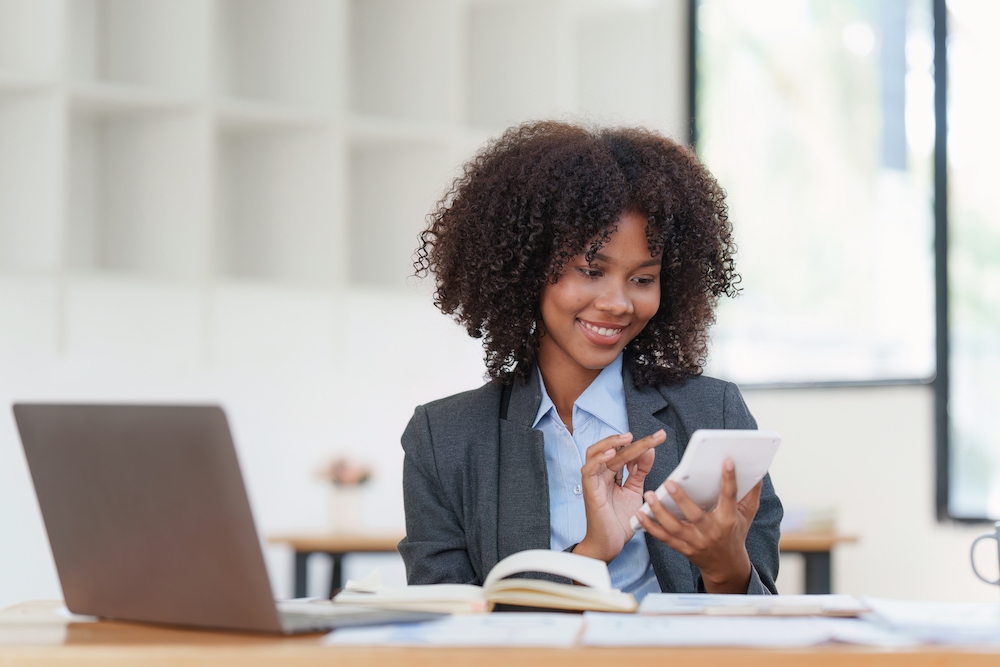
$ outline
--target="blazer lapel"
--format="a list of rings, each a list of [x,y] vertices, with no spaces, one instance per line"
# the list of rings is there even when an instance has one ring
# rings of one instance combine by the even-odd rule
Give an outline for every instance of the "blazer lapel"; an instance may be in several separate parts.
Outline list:
[[[550,549],[550,525],[548,487],[544,450],[544,438],[542,432],[531,427],[541,401],[541,390],[537,373],[533,370],[527,383],[513,382],[507,417],[500,420],[500,434],[498,472],[497,540],[498,560],[514,553],[530,549]]]
[[[654,492],[679,463],[680,447],[675,430],[656,415],[667,409],[668,402],[655,387],[636,388],[626,363],[623,371],[626,405],[630,429],[636,441],[663,428],[667,440],[656,448],[653,466],[644,483],[644,490]],[[690,562],[686,557],[647,534],[646,541],[651,561],[662,591],[677,593],[697,593],[697,586]]]

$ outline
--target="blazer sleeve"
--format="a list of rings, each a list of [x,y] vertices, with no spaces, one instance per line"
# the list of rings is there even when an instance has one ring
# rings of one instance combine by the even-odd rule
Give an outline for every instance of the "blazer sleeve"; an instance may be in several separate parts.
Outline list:
[[[782,506],[775,492],[769,475],[764,475],[759,508],[746,537],[746,546],[752,569],[748,594],[777,594],[775,582],[778,574],[779,558],[780,524],[783,514]],[[750,413],[736,385],[728,383],[725,388],[723,400],[723,411],[724,429],[757,429],[757,423]]]
[[[449,503],[441,486],[427,413],[423,406],[418,406],[401,438],[404,455],[403,486],[406,528],[406,536],[397,547],[404,562],[409,584],[463,583],[476,583],[477,579],[468,554],[463,527],[454,508]]]

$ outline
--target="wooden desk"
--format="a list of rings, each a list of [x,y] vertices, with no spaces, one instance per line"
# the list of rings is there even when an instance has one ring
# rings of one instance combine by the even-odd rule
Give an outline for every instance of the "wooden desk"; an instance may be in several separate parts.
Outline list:
[[[318,534],[276,536],[269,538],[268,542],[289,544],[295,551],[294,589],[296,597],[305,597],[308,589],[308,557],[314,553],[326,553],[334,559],[330,591],[342,587],[342,557],[349,553],[392,553],[403,536],[398,534]],[[805,592],[812,594],[830,593],[832,589],[832,550],[837,544],[857,542],[857,538],[826,532],[801,532],[781,535],[780,552],[802,554],[805,559]]]
[[[801,532],[782,534],[779,548],[782,553],[798,553],[803,555],[805,560],[804,589],[806,594],[828,594],[832,592],[832,550],[839,544],[857,542],[857,536],[840,535],[830,532]]]
[[[41,667],[59,665],[97,667],[114,667],[139,664],[150,667],[182,664],[189,667],[220,665],[260,667],[329,667],[435,667],[459,665],[474,667],[535,667],[606,667],[610,664],[652,665],[668,664],[672,667],[832,667],[848,663],[854,667],[993,667],[1000,663],[1000,651],[981,649],[960,650],[937,648],[892,650],[834,645],[805,649],[698,649],[614,648],[529,649],[517,648],[353,648],[321,646],[319,634],[289,638],[168,628],[109,621],[79,624],[68,623],[54,614],[60,602],[33,602],[0,611],[0,665],[7,667]]]

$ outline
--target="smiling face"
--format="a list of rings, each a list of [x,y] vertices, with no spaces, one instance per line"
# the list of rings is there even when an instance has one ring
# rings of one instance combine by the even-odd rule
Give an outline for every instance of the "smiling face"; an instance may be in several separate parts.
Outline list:
[[[641,215],[629,211],[620,217],[613,232],[589,265],[583,252],[567,262],[556,283],[547,283],[541,292],[540,305],[543,331],[538,354],[538,363],[548,388],[550,374],[594,377],[614,360],[629,342],[638,335],[658,310],[660,299],[660,278],[661,258],[650,255],[645,231],[646,219]]]

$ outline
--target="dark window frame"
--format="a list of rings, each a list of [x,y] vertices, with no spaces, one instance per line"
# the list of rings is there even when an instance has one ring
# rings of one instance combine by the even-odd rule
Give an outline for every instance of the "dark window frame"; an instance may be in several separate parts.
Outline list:
[[[859,381],[786,382],[744,385],[745,389],[796,389],[874,387],[914,385],[930,385],[934,393],[935,469],[935,513],[938,520],[965,523],[982,523],[990,520],[984,518],[952,517],[949,512],[950,432],[949,403],[950,387],[948,255],[947,124],[947,13],[946,0],[929,0],[932,6],[934,53],[934,111],[935,115],[934,174],[934,224],[935,374],[928,378],[906,378]],[[698,139],[697,108],[698,60],[698,8],[701,0],[688,0],[687,100],[689,145],[696,148]]]

